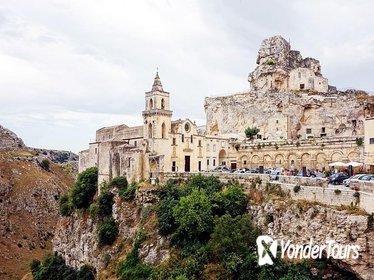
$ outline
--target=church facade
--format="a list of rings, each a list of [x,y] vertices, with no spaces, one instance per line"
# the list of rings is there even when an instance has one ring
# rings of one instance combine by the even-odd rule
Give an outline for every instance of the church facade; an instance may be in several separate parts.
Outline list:
[[[205,135],[204,129],[199,129],[196,123],[187,118],[183,120],[172,120],[172,111],[170,107],[170,93],[164,90],[158,73],[157,72],[151,91],[145,93],[145,107],[143,113],[143,126],[129,127],[123,124],[118,126],[106,127],[97,130],[95,142],[89,144],[89,149],[79,152],[79,172],[94,166],[98,167],[99,177],[99,182],[108,181],[117,176],[126,176],[130,182],[153,178],[157,178],[161,172],[196,172],[212,169],[220,165],[226,165],[228,158],[227,150],[231,149],[227,137]]]

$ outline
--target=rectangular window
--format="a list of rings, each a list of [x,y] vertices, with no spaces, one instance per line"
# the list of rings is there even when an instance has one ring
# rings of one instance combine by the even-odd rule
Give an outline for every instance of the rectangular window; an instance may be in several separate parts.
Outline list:
[[[198,164],[198,171],[201,171],[201,161],[199,161]]]
[[[128,168],[132,167],[131,166],[131,158],[129,158],[128,161]]]
[[[191,134],[190,139],[190,143],[193,143],[193,136]]]
[[[210,146],[211,145],[207,144],[207,152],[210,152]]]
[[[370,144],[374,144],[374,138],[370,138],[369,141]]]
[[[276,124],[280,123],[278,122],[280,121],[276,120]]]
[[[257,139],[262,139],[262,135],[261,134],[257,134]]]
[[[305,88],[305,84],[300,84],[300,90],[303,90]]]
[[[322,133],[325,133],[326,131],[325,127],[322,127]]]
[[[352,124],[354,128],[355,126],[356,128],[357,122],[356,120],[352,120]]]
[[[217,151],[216,150],[216,146],[217,145],[213,144],[213,152]]]
[[[217,160],[213,159],[213,166],[216,166],[216,161]]]
[[[207,159],[207,166],[209,166],[209,159]]]
[[[311,134],[312,133],[312,129],[311,128],[307,128],[306,130],[306,134]]]
[[[200,139],[198,142],[198,146],[201,147],[202,145],[202,143]]]
[[[184,134],[182,134],[182,142],[184,142]]]
[[[97,154],[97,148],[95,148],[95,154]]]
[[[246,165],[247,163],[246,159],[245,161],[244,159],[243,164]]]
[[[173,161],[172,164],[172,172],[176,172],[176,161]]]
[[[173,138],[172,143],[172,145],[176,145],[176,138]]]

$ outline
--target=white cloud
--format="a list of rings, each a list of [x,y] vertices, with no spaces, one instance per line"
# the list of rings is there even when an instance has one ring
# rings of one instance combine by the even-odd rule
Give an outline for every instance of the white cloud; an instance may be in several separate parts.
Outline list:
[[[165,89],[171,92],[171,102],[175,118],[189,117],[202,123],[204,119],[203,101],[206,96],[238,91],[248,88],[247,75],[255,66],[255,60],[260,42],[266,37],[278,34],[290,39],[294,49],[299,49],[304,56],[312,56],[321,60],[323,73],[336,86],[374,89],[372,77],[374,61],[374,26],[371,14],[374,2],[361,0],[354,2],[345,0],[315,1],[230,1],[155,1],[53,0],[49,1],[23,0],[4,1],[0,6],[0,123],[14,129],[28,143],[45,147],[58,147],[77,151],[85,147],[97,128],[118,123],[140,123],[144,100],[144,92],[150,89],[157,66]],[[66,140],[64,135],[74,135]]]

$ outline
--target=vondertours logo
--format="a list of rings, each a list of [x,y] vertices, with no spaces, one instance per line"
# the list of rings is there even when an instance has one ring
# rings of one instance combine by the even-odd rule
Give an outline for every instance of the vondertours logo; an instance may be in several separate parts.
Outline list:
[[[261,266],[267,264],[272,265],[273,261],[272,259],[277,257],[278,245],[279,244],[281,249],[280,254],[280,258],[297,259],[315,259],[322,258],[322,256],[331,257],[335,259],[351,259],[349,258],[357,259],[359,256],[360,245],[346,245],[340,244],[332,240],[326,240],[325,244],[314,244],[312,237],[308,244],[294,244],[289,240],[286,241],[282,240],[278,241],[266,235],[263,235],[258,237],[256,241],[258,252],[258,264]]]

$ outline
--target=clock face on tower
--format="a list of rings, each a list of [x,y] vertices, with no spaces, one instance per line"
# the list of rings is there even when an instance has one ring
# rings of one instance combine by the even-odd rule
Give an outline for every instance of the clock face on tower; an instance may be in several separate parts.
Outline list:
[[[187,122],[185,125],[185,131],[188,133],[190,130],[190,126]]]

